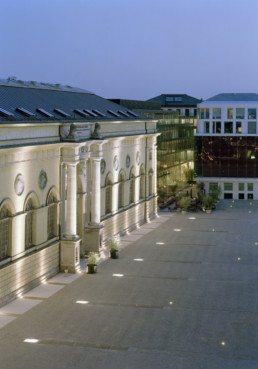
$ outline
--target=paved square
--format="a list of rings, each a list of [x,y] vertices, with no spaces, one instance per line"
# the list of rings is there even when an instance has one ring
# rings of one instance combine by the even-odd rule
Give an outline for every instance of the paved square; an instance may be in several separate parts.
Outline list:
[[[258,305],[257,300],[258,234],[258,202],[222,200],[213,214],[195,213],[171,214],[148,233],[136,238],[120,251],[119,260],[109,259],[99,265],[97,275],[83,274],[5,326],[0,329],[0,345],[1,367],[12,369],[46,368],[51,369],[180,369],[258,369]],[[27,338],[39,340],[34,343],[23,342]],[[61,282],[62,274],[54,279]]]

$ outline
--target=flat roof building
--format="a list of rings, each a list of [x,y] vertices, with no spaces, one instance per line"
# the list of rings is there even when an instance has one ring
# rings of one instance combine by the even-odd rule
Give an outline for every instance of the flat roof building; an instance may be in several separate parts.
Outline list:
[[[254,93],[222,93],[198,104],[198,121],[197,132],[195,136],[195,166],[196,180],[205,184],[206,191],[208,192],[215,186],[220,186],[223,198],[242,199],[258,199],[258,130],[257,123],[258,94]]]

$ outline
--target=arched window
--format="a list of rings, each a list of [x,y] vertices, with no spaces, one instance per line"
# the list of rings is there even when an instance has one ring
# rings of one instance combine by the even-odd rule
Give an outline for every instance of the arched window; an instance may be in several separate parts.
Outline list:
[[[25,228],[25,249],[27,249],[33,245],[33,203],[32,199],[29,199],[27,202],[25,210],[26,211]]]
[[[113,213],[112,212],[112,179],[110,175],[108,175],[106,179],[105,186],[105,214]]]
[[[135,202],[135,183],[136,183],[135,179],[135,175],[134,168],[132,168],[130,175],[130,185],[129,200],[129,204],[131,204]]]
[[[142,164],[140,171],[140,199],[144,199],[145,195],[145,170],[143,165]]]
[[[119,209],[123,208],[124,204],[124,193],[125,173],[121,171],[119,175],[118,196],[118,209]]]
[[[0,260],[3,259],[8,256],[8,250],[10,241],[10,237],[9,233],[10,229],[10,220],[9,218],[11,214],[5,206],[3,206],[0,210]]]
[[[48,212],[47,227],[47,231],[48,239],[49,239],[55,236],[55,231],[57,223],[57,219],[56,204],[56,198],[55,198],[53,193],[51,193],[48,197],[47,203],[48,207]]]

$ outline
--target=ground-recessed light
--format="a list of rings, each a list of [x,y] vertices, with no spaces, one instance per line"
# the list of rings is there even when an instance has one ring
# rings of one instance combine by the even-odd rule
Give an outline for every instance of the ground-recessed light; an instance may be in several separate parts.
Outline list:
[[[117,277],[123,277],[125,275],[123,274],[112,274],[112,276]]]
[[[176,232],[180,232],[181,230],[182,229],[177,229],[177,228],[173,230]]]
[[[241,259],[242,258],[238,257],[237,260],[240,261]]]
[[[249,213],[252,213],[252,211],[249,211]]]
[[[225,340],[224,342],[223,340],[221,343],[222,346],[225,346],[226,344]]]
[[[256,247],[258,244],[258,242],[255,242]]]
[[[190,217],[187,219],[194,220],[197,218],[195,217]]]
[[[36,343],[40,341],[38,339],[28,338],[24,340],[24,342],[29,343]]]
[[[212,229],[212,232],[215,232],[215,229]]]
[[[162,242],[156,242],[157,245],[164,245],[166,243]]]
[[[171,305],[173,305],[173,302],[171,301],[168,303]]]
[[[143,261],[145,259],[134,259],[134,261]]]
[[[232,208],[232,205],[229,206]]]
[[[77,300],[76,303],[79,304],[87,304],[90,302],[82,300]]]

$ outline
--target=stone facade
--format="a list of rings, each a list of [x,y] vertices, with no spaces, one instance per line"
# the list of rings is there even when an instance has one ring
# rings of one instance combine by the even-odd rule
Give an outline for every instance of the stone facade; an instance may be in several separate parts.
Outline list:
[[[57,91],[51,87],[46,90],[39,86],[27,87],[8,86],[7,83],[0,85],[0,119],[1,123],[0,164],[0,305],[12,300],[68,266],[70,273],[80,270],[80,257],[90,251],[102,252],[109,238],[117,234],[124,234],[157,215],[156,199],[156,121],[137,114],[88,92],[69,91],[70,101],[67,97],[67,91]],[[42,104],[44,100],[44,113],[50,116],[38,120],[37,110]],[[20,105],[26,109],[26,118],[18,115],[16,107]],[[70,116],[58,117],[54,107],[61,109],[63,113]],[[9,105],[4,105],[8,99],[1,100],[1,93],[9,94]],[[92,116],[82,110],[83,105],[87,107]],[[73,116],[74,112],[87,115],[83,117]],[[39,94],[39,100],[32,101],[35,94]],[[30,104],[24,107],[25,96]],[[66,105],[60,105],[65,97]]]

